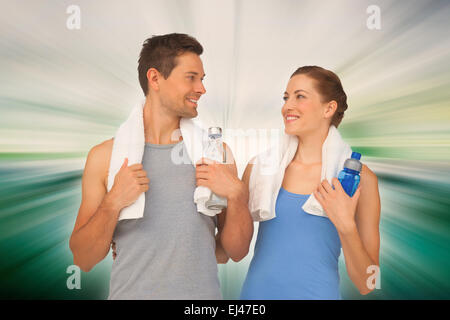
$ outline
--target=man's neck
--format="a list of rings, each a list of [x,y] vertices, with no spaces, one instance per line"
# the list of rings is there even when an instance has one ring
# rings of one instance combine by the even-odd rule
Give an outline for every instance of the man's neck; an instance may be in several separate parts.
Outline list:
[[[144,122],[145,142],[153,144],[172,144],[182,140],[181,134],[177,134],[179,127],[181,118],[166,112],[157,101],[153,101],[147,96],[143,111]]]

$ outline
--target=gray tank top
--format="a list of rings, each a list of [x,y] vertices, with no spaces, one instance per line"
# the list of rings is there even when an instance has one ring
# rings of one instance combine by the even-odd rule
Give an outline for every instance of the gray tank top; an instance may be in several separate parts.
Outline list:
[[[116,258],[113,263],[111,273],[109,299],[222,299],[218,275],[218,269],[215,256],[215,230],[218,218],[207,216],[198,212],[192,196],[196,187],[195,169],[192,164],[174,164],[171,159],[171,152],[174,147],[186,154],[185,143],[182,141],[177,144],[165,145],[146,144],[142,164],[150,180],[149,189],[145,195],[145,206],[143,218],[138,219],[122,220],[118,222],[113,237],[116,244]]]

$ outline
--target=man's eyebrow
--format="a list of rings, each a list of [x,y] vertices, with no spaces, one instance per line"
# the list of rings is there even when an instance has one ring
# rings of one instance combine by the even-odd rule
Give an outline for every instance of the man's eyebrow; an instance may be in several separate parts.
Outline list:
[[[294,91],[294,95],[295,94],[299,92],[302,91],[306,93],[310,93],[308,91],[301,89],[297,89],[299,90]],[[284,94],[289,94],[286,92],[284,92]]]
[[[194,71],[189,71],[185,73],[188,74],[199,75],[199,73]],[[202,76],[203,79],[206,75],[207,74],[203,74],[203,78]]]

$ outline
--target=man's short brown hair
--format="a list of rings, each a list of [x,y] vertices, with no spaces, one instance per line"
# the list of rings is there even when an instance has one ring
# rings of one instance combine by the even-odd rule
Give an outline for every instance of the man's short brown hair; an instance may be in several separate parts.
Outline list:
[[[147,73],[148,69],[153,68],[157,69],[163,76],[166,80],[168,78],[171,72],[176,65],[176,57],[186,52],[191,52],[201,56],[203,48],[197,40],[191,36],[184,34],[173,33],[164,35],[154,36],[145,40],[140,55],[138,62],[138,72],[140,85],[146,97],[148,93],[148,84]]]

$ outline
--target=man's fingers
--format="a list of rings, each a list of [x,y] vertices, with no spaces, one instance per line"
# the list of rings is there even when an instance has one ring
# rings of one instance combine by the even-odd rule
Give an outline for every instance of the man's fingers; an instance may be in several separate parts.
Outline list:
[[[204,164],[208,165],[215,164],[213,163],[217,162],[210,159],[202,157],[201,159],[196,162],[196,165],[200,165]]]
[[[208,179],[208,174],[204,172],[198,172],[197,170],[196,175],[196,179]]]
[[[205,173],[209,171],[209,170],[208,166],[204,165],[197,165],[196,170],[196,172],[201,172]]]
[[[138,183],[141,184],[147,184],[151,181],[146,177],[140,177],[142,178],[137,178]]]
[[[197,186],[203,186],[208,187],[209,185],[209,183],[207,179],[197,179],[196,182]]]
[[[120,169],[126,168],[128,165],[128,158],[125,158],[123,163]]]
[[[130,165],[128,168],[132,170],[132,171],[141,170],[143,169],[143,165],[141,163],[137,163],[137,164]]]
[[[145,170],[137,170],[135,171],[134,172],[134,176],[137,178],[147,177],[147,174]]]

